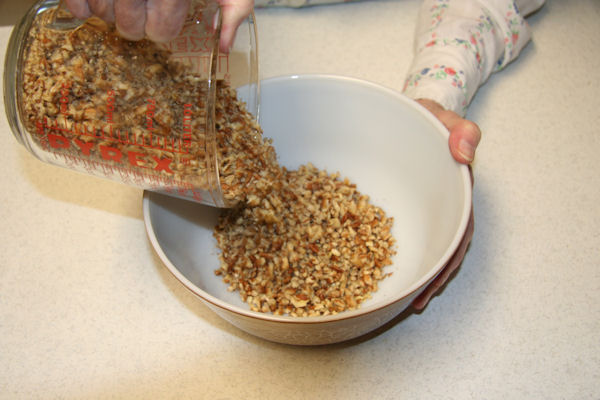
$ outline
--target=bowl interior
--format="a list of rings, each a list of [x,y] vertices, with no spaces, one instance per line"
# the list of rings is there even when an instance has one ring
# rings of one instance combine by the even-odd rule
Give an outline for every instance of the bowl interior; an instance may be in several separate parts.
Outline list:
[[[365,312],[414,293],[437,273],[455,250],[466,227],[471,201],[471,190],[468,169],[453,160],[447,148],[447,132],[439,122],[414,102],[395,92],[370,83],[349,78],[329,76],[293,76],[265,80],[261,84],[259,120],[266,136],[272,138],[281,163],[290,169],[309,162],[329,172],[337,171],[357,184],[359,191],[370,196],[373,203],[381,207],[395,219],[393,233],[397,241],[397,253],[388,271],[393,274],[381,282],[378,291],[358,310],[340,314],[353,314]],[[159,255],[171,271],[190,289],[212,303],[244,314],[265,315],[251,312],[235,292],[228,292],[227,287],[213,271],[219,267],[218,254],[212,232],[220,210],[153,193],[147,193],[144,202],[144,214],[150,238]]]

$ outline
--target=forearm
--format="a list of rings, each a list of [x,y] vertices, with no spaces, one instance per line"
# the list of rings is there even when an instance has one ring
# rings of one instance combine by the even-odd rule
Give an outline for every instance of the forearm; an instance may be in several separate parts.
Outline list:
[[[415,37],[415,57],[409,69],[405,83],[404,92],[410,97],[432,99],[447,109],[463,115],[478,88],[485,82],[492,73],[502,68],[515,59],[532,36],[520,8],[530,13],[543,5],[543,0],[425,0],[420,9]]]

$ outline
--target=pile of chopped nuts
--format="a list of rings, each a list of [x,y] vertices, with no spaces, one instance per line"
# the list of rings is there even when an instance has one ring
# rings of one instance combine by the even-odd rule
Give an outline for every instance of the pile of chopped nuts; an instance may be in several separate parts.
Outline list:
[[[395,242],[391,232],[393,218],[388,218],[381,209],[369,203],[369,198],[357,191],[356,186],[346,179],[340,179],[338,174],[329,174],[309,164],[294,171],[282,169],[280,177],[273,184],[272,190],[262,198],[254,195],[248,197],[246,206],[229,211],[222,215],[214,233],[221,251],[221,268],[215,272],[229,285],[229,291],[237,290],[253,311],[270,312],[295,316],[314,316],[334,314],[356,308],[376,290],[379,281],[388,275],[383,270],[391,261]]]

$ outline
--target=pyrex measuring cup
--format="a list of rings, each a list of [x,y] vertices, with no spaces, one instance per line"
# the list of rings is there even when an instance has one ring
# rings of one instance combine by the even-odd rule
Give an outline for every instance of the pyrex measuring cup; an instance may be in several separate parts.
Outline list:
[[[56,29],[51,25],[59,0],[39,0],[14,29],[9,42],[5,63],[4,82],[5,106],[10,126],[17,140],[42,161],[93,175],[219,207],[231,206],[231,201],[224,199],[220,183],[215,142],[215,99],[217,85],[228,85],[234,88],[243,87],[247,110],[256,116],[258,97],[256,35],[253,14],[240,27],[230,54],[219,54],[220,12],[215,0],[194,0],[181,34],[168,44],[157,44],[146,40],[131,42],[120,38],[113,27],[96,18],[92,18],[70,29]]]

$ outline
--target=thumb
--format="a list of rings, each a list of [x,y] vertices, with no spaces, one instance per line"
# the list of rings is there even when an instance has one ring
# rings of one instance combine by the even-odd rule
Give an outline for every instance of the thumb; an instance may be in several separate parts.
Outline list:
[[[460,162],[466,164],[471,163],[474,159],[475,155],[475,151],[481,139],[481,131],[477,124],[471,121],[459,117],[458,119],[450,118],[451,121],[447,126],[450,133],[449,142],[450,151],[455,159]]]
[[[481,132],[479,126],[475,123],[462,117],[453,111],[446,110],[436,102],[428,99],[417,99],[416,101],[429,110],[448,130],[450,134],[448,142],[451,154],[456,161],[465,164],[471,163],[474,159],[475,155],[475,151],[481,139]]]
[[[218,0],[222,14],[222,22],[219,46],[220,51],[227,53],[229,52],[233,44],[238,27],[248,16],[252,12],[254,4],[254,0]]]

